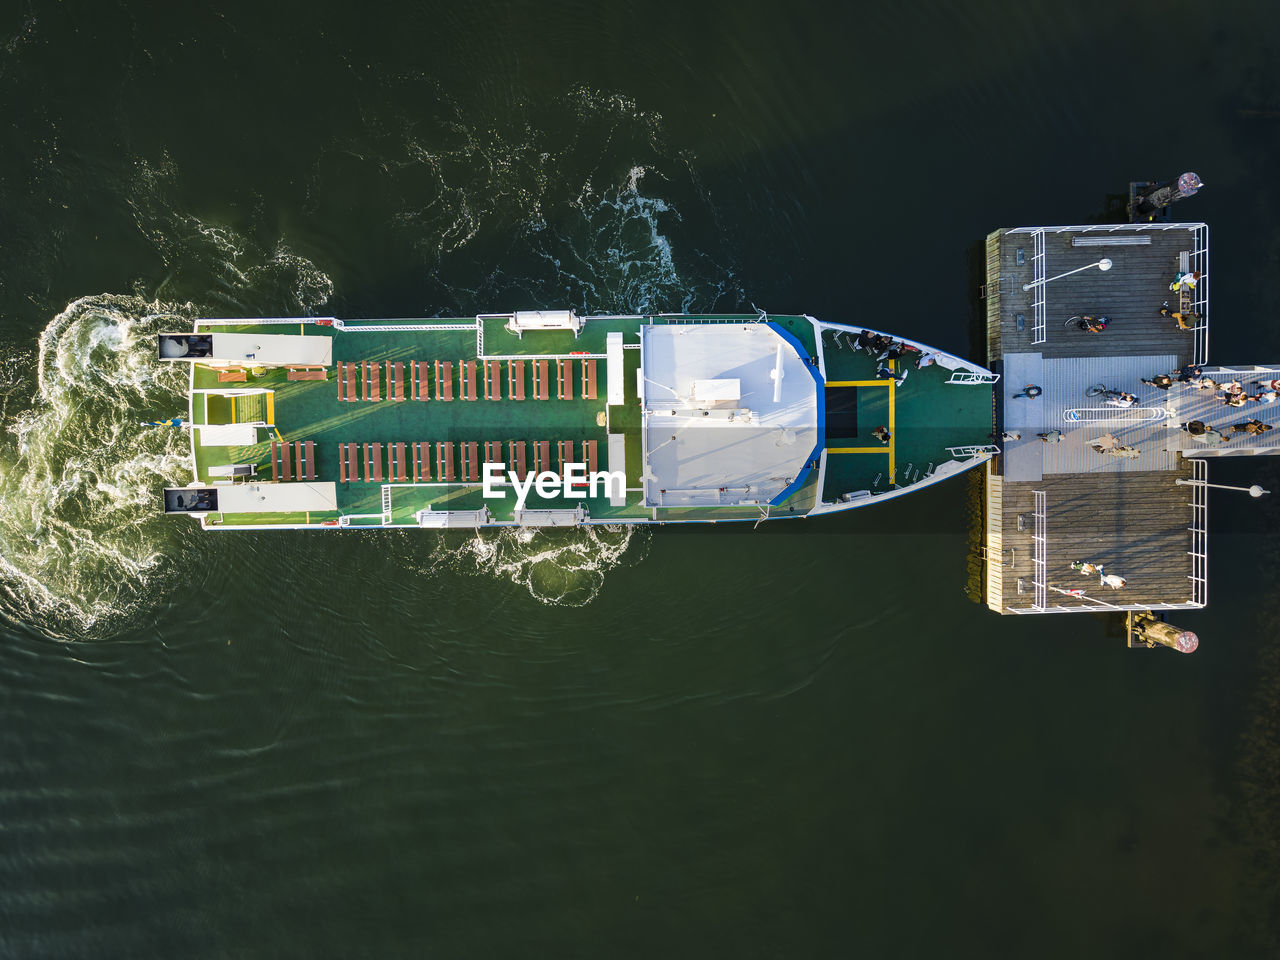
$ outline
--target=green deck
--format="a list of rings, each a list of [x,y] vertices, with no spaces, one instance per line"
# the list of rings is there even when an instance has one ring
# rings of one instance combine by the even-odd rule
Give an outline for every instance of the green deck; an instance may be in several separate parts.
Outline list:
[[[681,322],[679,318],[593,318],[576,338],[566,331],[526,332],[522,339],[507,331],[501,318],[482,318],[484,357],[573,356],[574,399],[558,400],[554,360],[550,366],[550,400],[533,400],[533,371],[526,361],[526,401],[510,400],[503,361],[501,400],[484,398],[483,367],[475,401],[462,400],[459,361],[477,359],[477,320],[347,322],[346,329],[305,323],[297,325],[196,327],[203,330],[332,336],[334,361],[405,361],[405,401],[391,401],[384,371],[381,401],[339,401],[337,367],[329,367],[325,381],[287,381],[285,370],[268,370],[241,383],[219,383],[215,370],[193,368],[192,390],[272,389],[275,430],[284,441],[314,441],[317,480],[335,482],[339,511],[326,513],[218,515],[210,519],[215,526],[321,525],[347,515],[353,525],[381,524],[383,483],[340,481],[339,443],[383,443],[385,481],[387,443],[429,441],[478,442],[499,441],[540,441],[551,441],[555,466],[557,441],[597,440],[600,469],[608,469],[607,433],[622,433],[626,441],[627,505],[612,507],[606,497],[546,500],[531,495],[527,509],[572,509],[582,504],[594,521],[627,522],[654,520],[654,510],[641,505],[641,410],[636,388],[641,323]],[[913,372],[894,396],[896,425],[893,447],[899,487],[888,485],[889,453],[829,454],[821,500],[834,503],[844,491],[900,489],[909,463],[923,475],[927,466],[948,459],[945,446],[989,443],[991,388],[946,386],[947,371],[937,367]],[[514,494],[503,500],[483,498],[479,484],[391,483],[392,525],[413,525],[419,509],[476,510],[485,505],[498,522],[512,520]],[[606,363],[597,360],[598,400],[581,399],[580,354],[604,356],[607,333],[624,333],[624,404],[606,410]],[[269,438],[251,447],[195,447],[197,480],[210,483],[209,467],[234,463],[256,463],[259,481],[272,479]],[[445,360],[454,361],[454,400],[414,400],[408,362]],[[827,439],[827,447],[876,444],[869,430],[888,419],[888,387],[878,386],[859,390],[857,436]],[[266,407],[259,399],[194,394],[193,422],[226,423]],[[828,380],[873,380],[875,362],[863,354],[833,347],[828,333],[823,337]],[[704,507],[658,510],[657,520],[758,519],[757,508]],[[785,504],[771,508],[770,516],[807,514],[818,502],[818,472],[813,470]],[[772,317],[812,354],[816,351],[815,329],[805,317]],[[470,330],[366,329],[372,325],[390,327],[407,324],[470,325]],[[756,320],[755,316],[697,317],[698,322]],[[527,466],[533,468],[533,450],[529,447]],[[454,470],[462,477],[460,456]]]

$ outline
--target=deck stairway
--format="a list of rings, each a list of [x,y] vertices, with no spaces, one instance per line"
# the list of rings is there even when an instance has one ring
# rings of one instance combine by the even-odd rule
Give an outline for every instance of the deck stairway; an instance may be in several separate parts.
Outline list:
[[[260,393],[232,396],[232,423],[267,423],[267,405],[265,400],[266,394]]]

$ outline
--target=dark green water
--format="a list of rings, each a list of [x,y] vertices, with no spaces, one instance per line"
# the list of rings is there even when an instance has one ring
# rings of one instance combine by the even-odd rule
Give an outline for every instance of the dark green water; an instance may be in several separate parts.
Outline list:
[[[292,6],[24,3],[0,11],[0,954],[7,956],[1221,957],[1274,955],[1280,873],[1276,507],[1214,496],[1210,610],[1178,619],[1203,638],[1195,656],[1126,652],[1103,619],[1002,619],[965,599],[969,504],[964,480],[852,516],[735,530],[439,538],[436,534],[207,536],[153,516],[155,490],[184,476],[184,438],[135,426],[179,411],[181,385],[151,362],[149,334],[193,315],[432,315],[563,305],[592,311],[766,308],[876,325],[968,355],[972,246],[997,225],[1088,222],[1131,179],[1198,171],[1209,186],[1177,213],[1211,223],[1214,361],[1277,361],[1279,19],[1269,4],[1114,3],[831,4],[312,4]],[[1214,480],[1280,486],[1273,463],[1213,464]]]

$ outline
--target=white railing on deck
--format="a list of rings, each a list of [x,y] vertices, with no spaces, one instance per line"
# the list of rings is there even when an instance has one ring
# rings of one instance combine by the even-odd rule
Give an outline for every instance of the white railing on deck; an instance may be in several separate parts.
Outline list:
[[[1188,552],[1192,560],[1192,572],[1189,577],[1192,589],[1192,602],[1202,606],[1207,603],[1208,576],[1207,553],[1208,510],[1207,477],[1207,461],[1200,459],[1191,459],[1194,483],[1188,485],[1191,495],[1192,521],[1189,531],[1191,535],[1191,545]]]
[[[1038,610],[1043,610],[1047,604],[1047,518],[1046,495],[1044,491],[1034,491],[1033,573],[1034,605]]]
[[[1208,228],[1202,223],[1193,232],[1194,244],[1190,259],[1190,267],[1193,272],[1200,271],[1201,277],[1193,292],[1192,311],[1200,314],[1202,318],[1194,329],[1194,362],[1203,365],[1208,361],[1209,325],[1208,293],[1209,289],[1209,259]]]
[[[1035,286],[1033,297],[1033,344],[1045,343],[1047,339],[1046,326],[1047,309],[1046,304],[1046,262],[1044,230],[1040,229],[1033,232],[1033,253],[1032,262]]]

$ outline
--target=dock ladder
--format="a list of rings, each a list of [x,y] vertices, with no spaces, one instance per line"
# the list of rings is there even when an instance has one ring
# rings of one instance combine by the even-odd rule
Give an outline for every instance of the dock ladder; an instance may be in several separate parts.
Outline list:
[[[391,523],[392,513],[392,495],[391,486],[384,484],[381,490],[383,521],[384,525]]]

